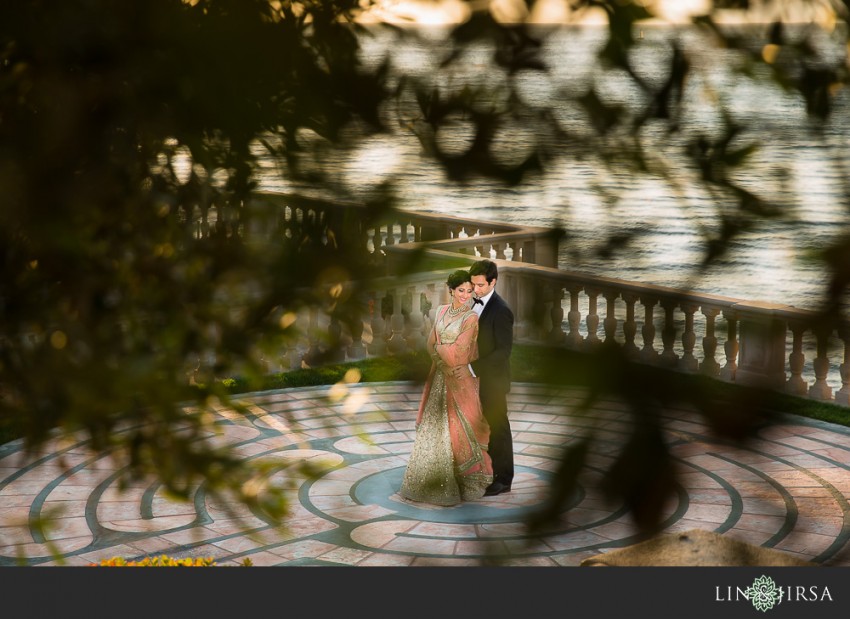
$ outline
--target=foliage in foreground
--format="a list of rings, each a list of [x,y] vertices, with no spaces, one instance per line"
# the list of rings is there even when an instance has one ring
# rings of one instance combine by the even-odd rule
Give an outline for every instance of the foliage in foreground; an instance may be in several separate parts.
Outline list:
[[[602,73],[641,95],[627,106],[595,79],[577,79],[546,101],[525,100],[521,83],[547,73],[545,37],[522,19],[507,24],[481,3],[449,34],[448,49],[433,72],[389,77],[390,56],[368,68],[361,63],[358,27],[350,21],[364,3],[359,0],[305,3],[258,0],[70,0],[62,3],[0,2],[0,343],[0,429],[36,448],[57,430],[88,433],[94,448],[124,456],[121,483],[154,474],[170,493],[185,498],[202,482],[210,493],[228,493],[272,516],[285,513],[284,493],[263,486],[264,471],[204,441],[210,410],[222,405],[240,409],[232,394],[264,384],[262,360],[292,343],[296,314],[315,306],[345,321],[358,297],[345,286],[376,274],[361,250],[363,233],[393,201],[390,185],[367,186],[359,216],[335,222],[308,218],[288,237],[281,233],[282,214],[254,200],[263,174],[274,168],[279,182],[346,201],[360,189],[341,180],[339,164],[377,133],[406,128],[421,141],[424,156],[440,164],[450,182],[496,181],[511,191],[557,163],[585,162],[600,175],[600,210],[624,197],[601,187],[610,176],[628,190],[647,178],[664,181],[685,209],[690,195],[679,184],[679,171],[717,207],[702,227],[705,269],[722,257],[738,236],[757,231],[764,219],[794,216],[794,200],[750,164],[762,145],[776,136],[759,132],[759,123],[735,114],[735,95],[709,83],[692,60],[685,37],[659,43],[658,80],[635,71],[636,26],[653,11],[652,2],[576,0],[569,10],[599,9],[607,18],[607,43],[598,51]],[[805,107],[814,141],[850,82],[846,51],[847,29],[828,29],[816,21],[793,28],[782,24],[784,0],[765,0],[772,21],[745,35],[716,21],[714,8],[750,6],[748,2],[698,3],[706,13],[694,16],[694,30],[731,61],[734,74],[793,93]],[[643,505],[664,496],[671,486],[653,419],[671,390],[664,375],[608,354],[578,367],[554,358],[549,368],[539,355],[517,371],[549,372],[537,380],[568,381],[584,374],[595,395],[614,389],[630,402],[642,432],[613,472],[612,489],[632,497],[642,522],[652,522],[653,511]],[[711,394],[695,382],[672,393],[695,400],[716,420],[717,428],[740,436],[782,402],[751,392]],[[827,318],[834,314],[850,282],[850,237],[844,235],[828,247],[811,248],[827,275]],[[462,80],[469,50],[483,43],[492,54],[486,84]],[[340,380],[339,370],[273,378],[263,388],[280,388],[312,380]],[[599,255],[622,250],[640,233],[638,229],[616,229]],[[693,105],[709,104],[717,122],[711,130],[693,121]],[[847,18],[847,3],[822,1],[817,14]],[[847,148],[833,144],[838,178],[846,178]],[[185,384],[202,359],[212,359],[199,387]],[[565,459],[565,484],[582,452]],[[693,84],[705,84],[709,96],[694,100]],[[400,43],[417,32],[391,28]],[[226,383],[211,378],[240,375]]]

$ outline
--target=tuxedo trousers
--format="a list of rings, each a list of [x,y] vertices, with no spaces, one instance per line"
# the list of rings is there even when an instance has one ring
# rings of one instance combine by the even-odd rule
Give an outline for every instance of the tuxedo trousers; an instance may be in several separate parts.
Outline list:
[[[507,485],[511,485],[514,474],[514,465],[512,435],[508,418],[507,395],[501,388],[495,389],[488,389],[486,384],[482,382],[480,390],[480,397],[482,408],[482,412],[490,427],[490,436],[488,452],[492,462],[494,480]]]

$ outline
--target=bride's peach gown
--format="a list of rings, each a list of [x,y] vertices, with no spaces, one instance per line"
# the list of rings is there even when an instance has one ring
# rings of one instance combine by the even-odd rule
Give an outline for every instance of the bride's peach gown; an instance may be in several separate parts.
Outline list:
[[[413,448],[400,490],[401,496],[410,500],[438,505],[454,505],[461,502],[481,498],[493,479],[491,459],[486,451],[489,439],[489,427],[481,412],[478,378],[468,375],[457,380],[450,371],[452,367],[464,365],[477,358],[478,317],[469,305],[462,306],[458,312],[450,310],[450,304],[438,307],[434,328],[428,339],[427,348],[434,361],[423,391],[416,422],[416,435]]]

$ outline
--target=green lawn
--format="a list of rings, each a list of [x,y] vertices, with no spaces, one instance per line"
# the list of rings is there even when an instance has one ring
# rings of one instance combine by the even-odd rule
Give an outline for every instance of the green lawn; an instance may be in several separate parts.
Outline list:
[[[593,355],[578,353],[558,347],[536,347],[515,345],[512,354],[513,381],[518,382],[585,386],[602,394],[621,396],[641,410],[654,406],[690,403],[717,421],[721,429],[758,418],[789,414],[850,426],[850,408],[769,391],[755,390],[697,375],[685,374],[648,366],[628,363],[614,351],[602,351]],[[430,366],[429,356],[422,352],[395,357],[371,358],[355,362],[269,375],[254,384],[240,378],[227,379],[224,384],[228,392],[235,394],[245,392],[333,384],[343,380],[347,372],[353,369],[359,370],[361,382],[406,381],[424,381]],[[2,419],[0,423],[0,445],[21,437],[21,424],[13,419]]]

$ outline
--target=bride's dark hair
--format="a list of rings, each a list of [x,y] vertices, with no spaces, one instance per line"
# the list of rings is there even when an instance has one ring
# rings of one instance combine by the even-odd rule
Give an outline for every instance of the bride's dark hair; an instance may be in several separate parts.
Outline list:
[[[470,275],[469,271],[460,269],[462,270],[457,270],[450,275],[449,276],[446,283],[450,290],[453,290],[463,283],[469,282],[471,283]]]

